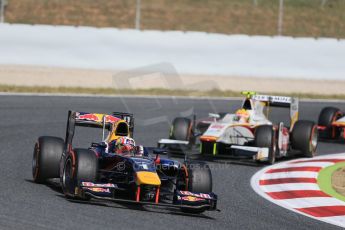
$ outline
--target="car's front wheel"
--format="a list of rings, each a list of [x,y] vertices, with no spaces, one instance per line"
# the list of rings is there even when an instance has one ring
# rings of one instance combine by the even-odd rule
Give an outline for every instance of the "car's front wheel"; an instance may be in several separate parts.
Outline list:
[[[258,126],[255,130],[254,137],[254,146],[262,148],[268,148],[269,150],[268,157],[268,161],[266,161],[270,164],[274,164],[275,163],[276,155],[276,143],[275,132],[272,125],[260,125],[262,126]]]
[[[212,176],[211,171],[209,167],[206,163],[200,162],[190,162],[183,165],[181,170],[181,174],[179,176],[177,180],[178,189],[181,190],[189,191],[193,193],[212,193]],[[204,209],[181,208],[181,211],[189,213],[201,213],[205,211]]]
[[[70,198],[79,195],[75,193],[75,189],[79,186],[81,182],[91,182],[93,183],[97,181],[98,169],[98,161],[97,157],[93,151],[86,149],[75,149],[73,152],[69,153],[65,161],[64,166],[62,178],[62,185],[63,191],[66,196]],[[77,197],[87,199],[90,197]]]

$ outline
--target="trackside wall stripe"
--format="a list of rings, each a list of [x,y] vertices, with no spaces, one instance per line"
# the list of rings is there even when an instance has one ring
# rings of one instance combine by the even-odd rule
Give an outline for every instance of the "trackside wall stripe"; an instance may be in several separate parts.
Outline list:
[[[268,192],[267,195],[268,195],[274,199],[293,199],[297,198],[314,197],[330,197],[329,195],[319,190],[289,190],[291,191],[273,192]]]
[[[321,207],[317,207],[301,208],[295,209],[297,210],[307,214],[311,215],[315,217],[323,217],[336,216],[340,216],[345,215],[345,206],[323,206]]]
[[[317,183],[317,182],[316,178],[280,178],[282,179],[278,179],[260,180],[259,183],[261,185],[265,185],[280,184],[297,183]]]
[[[289,162],[289,164],[296,164],[300,163],[313,162],[327,162],[336,163],[344,161],[344,159],[316,159],[312,160],[308,160],[300,161]]]
[[[265,172],[267,173],[271,173],[286,172],[299,172],[303,171],[318,172],[323,168],[320,167],[291,167],[287,168],[283,168],[271,169]]]
[[[280,178],[276,179],[272,179],[262,180],[259,181],[259,185],[271,185],[278,184],[295,183],[317,183],[317,179],[315,178]]]

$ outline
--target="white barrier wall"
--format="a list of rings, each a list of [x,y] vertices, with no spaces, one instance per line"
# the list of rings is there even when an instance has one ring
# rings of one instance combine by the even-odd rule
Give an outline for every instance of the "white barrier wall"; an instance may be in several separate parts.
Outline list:
[[[96,69],[123,70],[151,65],[164,62],[172,64],[180,74],[197,74],[235,76],[315,79],[330,79],[345,80],[345,40],[302,38],[212,34],[197,32],[172,32],[150,31],[122,30],[110,28],[101,28],[59,26],[0,24],[0,64],[31,65]]]

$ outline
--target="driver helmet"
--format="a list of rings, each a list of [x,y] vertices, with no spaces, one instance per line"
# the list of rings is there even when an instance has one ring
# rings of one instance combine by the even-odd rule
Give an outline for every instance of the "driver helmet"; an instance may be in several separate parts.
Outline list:
[[[237,110],[235,114],[236,120],[241,123],[248,123],[250,116],[249,112],[245,109],[243,108],[238,110]]]
[[[128,155],[129,154],[134,154],[136,149],[135,147],[135,143],[134,139],[133,139],[129,137],[121,137],[116,140],[114,152],[118,154]]]

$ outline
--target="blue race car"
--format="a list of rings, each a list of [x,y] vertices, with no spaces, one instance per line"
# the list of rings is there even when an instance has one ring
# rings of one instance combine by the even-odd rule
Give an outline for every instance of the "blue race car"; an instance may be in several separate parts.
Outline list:
[[[217,210],[217,196],[212,191],[212,176],[209,166],[202,162],[193,162],[186,160],[182,163],[171,159],[161,157],[163,150],[136,145],[133,139],[134,119],[132,114],[124,113],[114,113],[110,115],[69,111],[65,141],[61,138],[46,136],[39,137],[34,149],[32,168],[34,181],[38,183],[45,183],[48,179],[60,178],[60,184],[66,197],[86,200],[96,199],[147,205],[174,207],[178,208],[185,212],[196,213]],[[73,148],[72,142],[76,126],[99,128],[103,129],[103,140],[98,143],[92,143],[90,147],[84,148]]]

